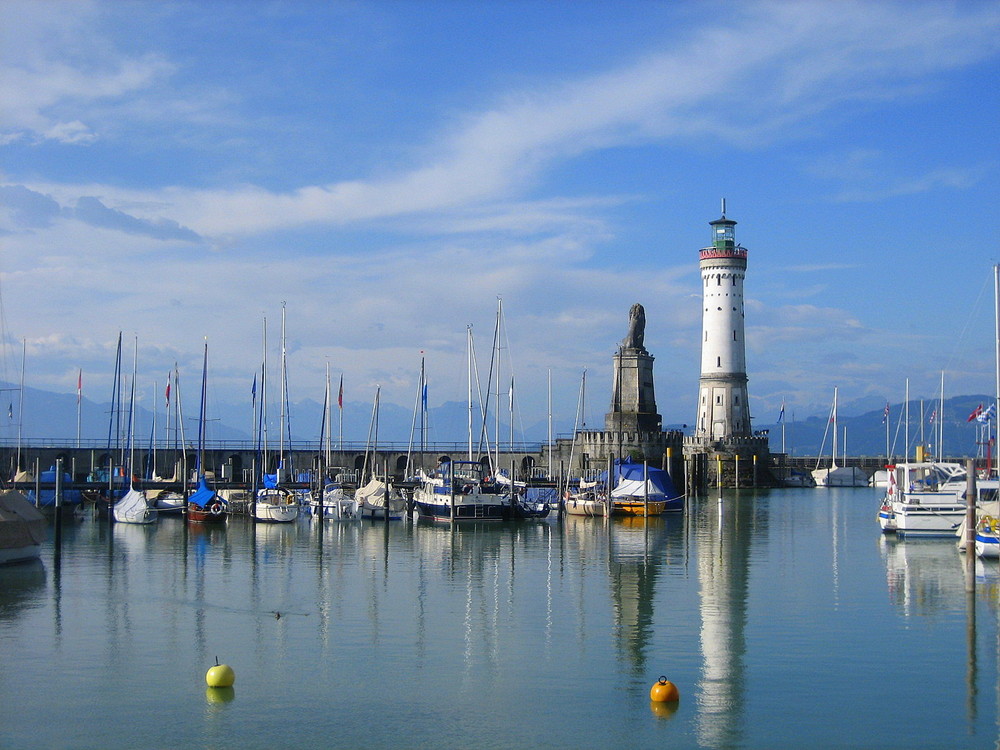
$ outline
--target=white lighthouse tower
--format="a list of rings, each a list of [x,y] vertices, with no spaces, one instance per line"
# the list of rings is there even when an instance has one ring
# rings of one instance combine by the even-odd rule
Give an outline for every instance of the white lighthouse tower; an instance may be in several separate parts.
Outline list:
[[[724,198],[721,218],[711,222],[713,244],[700,250],[700,267],[703,284],[703,317],[702,350],[698,411],[694,437],[703,441],[730,441],[734,438],[751,437],[751,428],[747,389],[744,325],[744,281],[747,265],[747,250],[735,241],[735,221],[726,218]]]

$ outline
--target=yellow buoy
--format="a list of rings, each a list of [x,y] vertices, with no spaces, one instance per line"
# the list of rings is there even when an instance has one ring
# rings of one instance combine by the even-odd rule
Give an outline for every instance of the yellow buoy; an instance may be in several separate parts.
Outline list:
[[[235,679],[235,674],[233,670],[229,665],[219,663],[216,656],[216,665],[210,668],[206,674],[206,682],[209,687],[216,688],[228,688],[233,686]]]
[[[679,700],[679,692],[676,686],[671,682],[667,680],[665,676],[661,676],[657,682],[650,688],[650,700],[653,702],[671,702]]]

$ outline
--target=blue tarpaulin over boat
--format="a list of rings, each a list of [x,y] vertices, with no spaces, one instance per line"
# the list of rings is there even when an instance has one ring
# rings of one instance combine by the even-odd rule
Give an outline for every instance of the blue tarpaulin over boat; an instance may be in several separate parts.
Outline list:
[[[67,504],[78,504],[82,502],[82,491],[75,489],[67,489],[67,485],[72,482],[72,476],[68,473],[63,473],[62,503]],[[53,506],[55,502],[55,489],[41,489],[39,506]],[[54,466],[40,473],[39,480],[40,484],[54,484],[56,480],[56,471]],[[35,504],[35,495],[34,490],[29,490],[26,494],[31,503]]]
[[[198,487],[188,498],[189,503],[203,508],[208,506],[214,499],[218,499],[224,503],[227,501],[217,495],[216,491],[208,486],[206,480],[203,476],[199,481]]]
[[[539,503],[557,503],[559,497],[557,489],[553,487],[526,487],[524,493],[524,498],[526,502]]]
[[[669,498],[679,497],[679,495],[668,473],[664,470],[648,465],[645,470],[649,481],[650,489],[662,494]],[[635,462],[630,459],[616,459],[614,463],[616,478],[616,485],[622,481],[631,480],[642,482],[644,473],[644,465],[639,462]],[[607,470],[600,475],[600,481],[607,482]]]

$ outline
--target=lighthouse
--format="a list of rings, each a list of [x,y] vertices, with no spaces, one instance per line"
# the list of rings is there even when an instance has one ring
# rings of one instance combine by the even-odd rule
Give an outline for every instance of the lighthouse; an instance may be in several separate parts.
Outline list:
[[[700,266],[703,288],[702,356],[697,418],[694,437],[702,441],[730,441],[734,438],[751,437],[751,428],[747,389],[744,324],[744,282],[747,266],[747,249],[736,243],[735,235],[736,222],[726,217],[725,200],[722,200],[722,217],[711,222],[712,244],[700,250]]]

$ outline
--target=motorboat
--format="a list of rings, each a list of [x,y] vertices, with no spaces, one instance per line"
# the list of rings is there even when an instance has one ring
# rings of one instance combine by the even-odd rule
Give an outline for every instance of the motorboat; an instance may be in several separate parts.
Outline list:
[[[419,484],[414,491],[414,501],[419,513],[423,517],[438,520],[471,521],[496,521],[507,520],[510,516],[510,497],[505,486],[483,476],[482,464],[474,461],[451,461],[440,464],[432,476],[421,471]]]
[[[899,537],[954,537],[965,518],[967,510],[965,494],[967,483],[965,466],[957,463],[941,462],[898,463],[890,468],[891,474],[886,494],[879,512],[879,522],[883,530],[890,530],[893,525]],[[977,481],[978,502],[993,499],[997,494],[998,479],[986,479]]]

